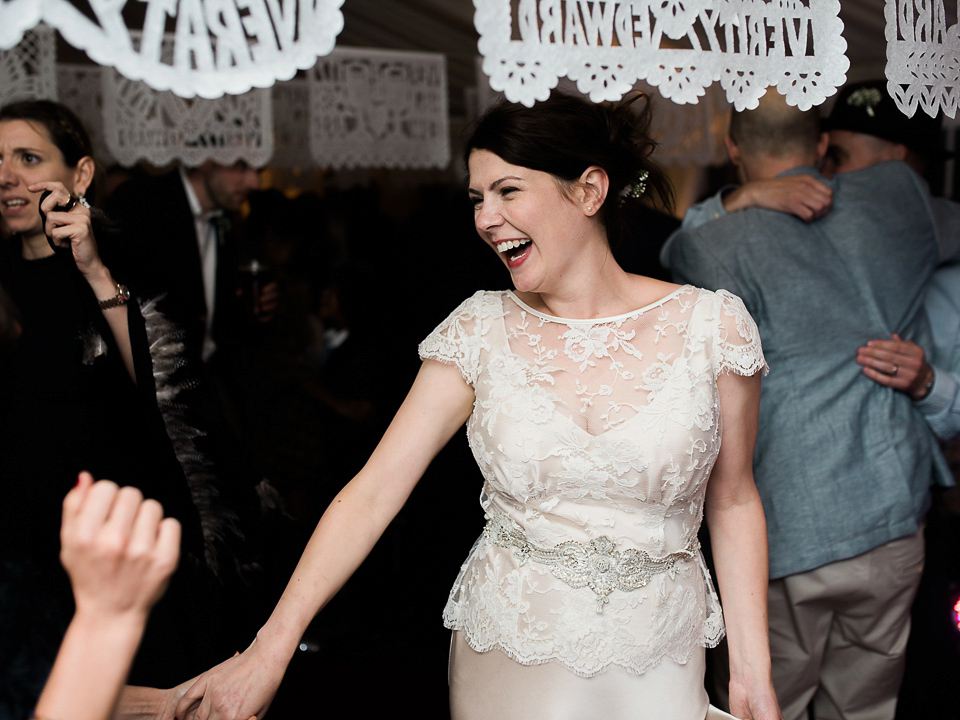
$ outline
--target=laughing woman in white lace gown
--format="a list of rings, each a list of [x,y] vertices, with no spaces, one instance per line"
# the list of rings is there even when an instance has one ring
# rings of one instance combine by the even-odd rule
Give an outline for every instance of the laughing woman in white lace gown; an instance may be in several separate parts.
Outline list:
[[[614,262],[608,243],[629,231],[630,208],[644,192],[670,193],[662,174],[650,161],[649,113],[636,113],[626,103],[606,108],[563,95],[533,106],[498,105],[480,120],[466,149],[477,233],[506,263],[515,291],[478,293],[461,304],[419,347],[424,362],[410,393],[371,459],[325,512],[278,606],[247,651],[203,675],[178,705],[177,717],[242,720],[265,712],[304,630],[360,563],[404,503],[429,462],[463,423],[485,482],[481,500],[488,520],[450,595],[443,618],[453,632],[450,667],[451,714],[455,720],[529,718],[700,720],[714,713],[703,687],[704,652],[725,634],[720,604],[699,550],[698,531],[705,508],[725,610],[731,669],[730,710],[740,718],[780,720],[771,681],[766,622],[766,526],[751,472],[762,371],[766,369],[755,324],[737,297],[628,274]]]

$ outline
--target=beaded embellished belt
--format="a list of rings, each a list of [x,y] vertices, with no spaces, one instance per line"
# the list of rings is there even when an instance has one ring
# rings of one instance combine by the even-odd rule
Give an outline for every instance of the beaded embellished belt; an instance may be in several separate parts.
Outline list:
[[[646,586],[654,575],[669,571],[678,563],[694,559],[701,548],[695,535],[684,548],[662,557],[654,557],[639,549],[615,550],[615,543],[607,536],[598,537],[586,543],[570,540],[551,548],[538,547],[528,540],[522,528],[500,512],[488,519],[482,534],[493,544],[507,549],[514,548],[516,556],[522,563],[529,559],[547,567],[554,576],[574,588],[588,587],[598,595],[598,612],[602,612],[603,605],[609,602],[609,596],[615,589],[629,591]]]

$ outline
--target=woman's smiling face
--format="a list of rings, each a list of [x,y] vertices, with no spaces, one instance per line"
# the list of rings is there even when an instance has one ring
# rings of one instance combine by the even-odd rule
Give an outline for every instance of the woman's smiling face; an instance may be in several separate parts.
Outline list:
[[[45,181],[60,181],[70,190],[75,192],[76,169],[66,166],[63,155],[40,124],[21,120],[0,120],[0,215],[8,232],[26,236],[42,232],[38,208],[39,194],[30,192],[27,187],[35,183]]]
[[[488,150],[474,150],[469,157],[469,194],[474,207],[475,225],[480,237],[496,251],[509,269],[515,288],[522,292],[540,292],[550,289],[544,284],[563,275],[564,269],[576,252],[577,241],[584,215],[577,203],[566,195],[557,179],[548,173],[510,164]]]

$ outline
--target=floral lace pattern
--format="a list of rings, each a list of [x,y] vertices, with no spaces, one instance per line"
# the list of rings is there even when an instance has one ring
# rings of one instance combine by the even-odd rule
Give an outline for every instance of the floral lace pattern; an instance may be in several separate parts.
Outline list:
[[[467,427],[468,441],[485,480],[481,503],[489,518],[501,513],[521,527],[529,542],[547,549],[568,541],[584,543],[608,536],[618,551],[635,549],[659,558],[694,543],[702,518],[706,483],[720,447],[721,428],[716,379],[723,372],[751,375],[766,368],[755,324],[738,298],[724,291],[712,292],[684,285],[652,305],[611,319],[567,320],[546,316],[524,305],[512,292],[481,292],[468,299],[420,345],[420,356],[456,365],[477,396]],[[545,567],[481,536],[462,568],[443,613],[446,626],[460,630],[474,650],[498,648],[522,664],[557,661],[581,676],[592,676],[612,663],[639,674],[668,657],[683,664],[697,645],[715,646],[724,633],[719,601],[701,556],[653,576],[647,585],[630,591],[614,590],[598,614],[596,594],[589,587],[571,588]]]

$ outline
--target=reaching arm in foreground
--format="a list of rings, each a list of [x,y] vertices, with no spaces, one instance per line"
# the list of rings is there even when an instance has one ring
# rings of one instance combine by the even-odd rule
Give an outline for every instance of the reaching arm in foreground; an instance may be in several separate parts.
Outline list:
[[[723,430],[722,445],[708,484],[706,506],[706,515],[711,537],[718,582],[726,622],[730,661],[730,712],[743,720],[782,720],[772,683],[767,618],[768,561],[766,528],[762,504],[754,482],[752,463],[757,431],[761,378],[759,372],[749,378],[726,372],[718,378]]]
[[[389,523],[400,510],[432,459],[468,417],[474,403],[474,393],[455,367],[427,359],[422,366],[410,392],[366,465],[339,493],[322,516],[275,610],[246,651],[203,674],[177,705],[177,720],[196,717],[206,720],[248,720],[252,715],[261,718],[268,708],[301,637],[311,620],[329,601],[364,560]]]
[[[180,527],[176,519],[164,519],[160,504],[152,500],[144,500],[136,488],[119,488],[108,480],[95,483],[89,473],[81,473],[77,486],[64,499],[60,557],[69,574],[77,607],[35,711],[36,717],[45,720],[105,720],[110,717],[140,641],[150,609],[162,595],[179,555]]]

